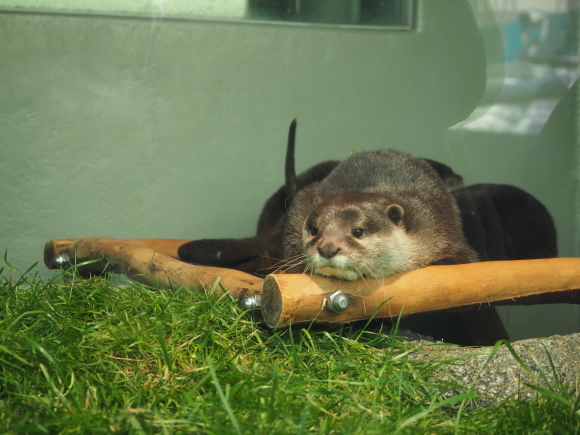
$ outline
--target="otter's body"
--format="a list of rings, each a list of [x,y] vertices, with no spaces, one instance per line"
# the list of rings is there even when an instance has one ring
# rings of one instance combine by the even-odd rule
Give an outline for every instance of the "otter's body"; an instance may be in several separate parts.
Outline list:
[[[289,211],[284,233],[284,257],[292,266],[286,271],[295,273],[309,271],[322,275],[352,280],[362,277],[381,277],[430,265],[477,262],[477,254],[468,246],[462,231],[461,220],[456,203],[438,174],[426,161],[394,149],[358,153],[337,165],[327,177],[300,190],[296,195]]]

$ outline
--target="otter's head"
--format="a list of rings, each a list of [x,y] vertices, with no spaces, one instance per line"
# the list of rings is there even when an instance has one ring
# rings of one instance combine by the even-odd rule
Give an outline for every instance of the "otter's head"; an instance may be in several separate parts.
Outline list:
[[[377,278],[408,270],[411,243],[405,230],[403,207],[378,194],[358,191],[336,191],[324,197],[316,197],[312,210],[305,222],[302,232],[303,251],[307,259],[307,270],[320,275],[348,280],[353,280],[363,277]]]

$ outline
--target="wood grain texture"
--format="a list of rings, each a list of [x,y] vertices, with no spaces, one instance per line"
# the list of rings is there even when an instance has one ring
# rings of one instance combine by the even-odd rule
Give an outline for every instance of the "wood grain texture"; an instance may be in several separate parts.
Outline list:
[[[262,314],[266,323],[271,327],[283,327],[293,323],[314,321],[330,323],[343,323],[375,317],[394,317],[400,314],[408,314],[462,307],[472,309],[482,306],[524,303],[537,303],[570,302],[579,303],[580,291],[570,291],[580,288],[580,258],[551,258],[544,259],[484,262],[449,266],[430,266],[402,274],[397,274],[381,279],[362,279],[350,282],[326,278],[314,275],[270,275],[266,277],[262,298]],[[350,295],[350,307],[341,314],[333,314],[325,308],[327,295],[339,289]],[[565,297],[557,298],[553,292],[561,292]]]
[[[164,288],[168,288],[172,286],[184,286],[191,289],[198,288],[203,284],[212,284],[219,276],[221,284],[237,299],[249,294],[260,294],[264,280],[236,270],[213,267],[196,266],[178,260],[161,252],[161,250],[139,244],[135,240],[144,240],[154,247],[164,246],[166,251],[171,253],[174,246],[173,242],[163,244],[148,242],[155,239],[138,239],[128,240],[99,237],[91,237],[81,239],[73,239],[64,251],[63,247],[67,242],[55,241],[54,246],[49,242],[46,249],[50,251],[59,249],[68,254],[73,264],[77,264],[88,261],[102,259],[101,262],[85,266],[81,266],[81,270],[86,267],[90,272],[95,273],[101,272],[105,269],[122,273],[139,282]]]
[[[192,240],[168,239],[115,239],[118,240],[124,240],[144,246],[176,259],[179,259],[177,251],[180,246]],[[46,266],[50,269],[54,269],[58,268],[58,265],[54,263],[54,258],[58,255],[67,252],[68,248],[75,242],[81,239],[77,238],[70,238],[68,239],[62,239],[50,240],[45,244],[44,253],[44,261]]]

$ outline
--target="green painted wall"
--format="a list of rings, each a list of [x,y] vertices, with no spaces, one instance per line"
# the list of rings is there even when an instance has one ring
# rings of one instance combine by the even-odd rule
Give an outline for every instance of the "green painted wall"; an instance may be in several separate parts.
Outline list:
[[[556,216],[563,255],[577,255],[576,178],[575,146],[553,147],[546,145],[538,152],[528,144],[508,138],[503,140],[445,131],[471,115],[482,95],[486,81],[484,46],[468,1],[418,1],[418,31],[407,32],[227,23],[207,21],[33,13],[0,12],[0,249],[8,251],[8,260],[23,270],[37,260],[42,274],[42,246],[49,239],[102,235],[123,238],[168,238],[239,237],[252,235],[262,203],[283,182],[283,162],[288,124],[298,116],[297,169],[302,170],[322,160],[347,157],[350,151],[393,147],[450,164],[470,183],[482,181],[514,183],[538,196]],[[15,2],[3,2],[0,6],[13,7]],[[495,83],[503,79],[501,68]]]

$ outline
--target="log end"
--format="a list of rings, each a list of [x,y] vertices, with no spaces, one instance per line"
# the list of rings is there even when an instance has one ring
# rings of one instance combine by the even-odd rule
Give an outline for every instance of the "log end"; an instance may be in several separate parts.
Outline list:
[[[54,240],[50,240],[45,244],[44,251],[44,262],[47,268],[50,269],[54,269],[59,268],[55,265],[54,261],[54,257],[55,258],[57,254],[56,252],[56,248]]]
[[[68,249],[72,244],[78,240],[73,238],[74,239],[53,239],[46,242],[44,250],[44,262],[48,269],[58,269],[70,266],[68,255]]]
[[[281,326],[281,318],[283,310],[283,302],[281,289],[275,275],[269,275],[265,278],[261,298],[261,309],[264,321],[270,328],[276,328]]]

